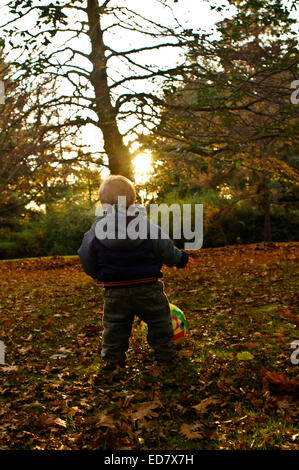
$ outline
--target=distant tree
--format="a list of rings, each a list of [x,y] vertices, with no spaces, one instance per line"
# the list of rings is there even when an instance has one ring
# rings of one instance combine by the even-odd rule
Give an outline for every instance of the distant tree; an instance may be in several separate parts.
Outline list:
[[[74,173],[74,165],[80,166],[85,161],[90,162],[89,156],[80,154],[71,144],[71,130],[53,126],[53,122],[58,122],[55,109],[50,110],[44,109],[43,104],[45,96],[49,96],[49,87],[54,92],[55,82],[43,82],[39,81],[28,85],[28,80],[22,79],[13,80],[9,78],[13,66],[5,61],[5,57],[2,52],[0,56],[0,78],[5,84],[5,103],[0,105],[0,222],[3,226],[16,217],[24,215],[26,206],[30,203],[35,203],[36,205],[47,204],[47,198],[50,192],[55,195],[54,186],[62,182],[66,183],[67,177]]]
[[[2,29],[9,46],[15,51],[23,52],[14,64],[23,76],[38,77],[55,77],[61,79],[63,92],[45,101],[43,106],[48,108],[55,107],[63,118],[60,127],[73,127],[79,129],[88,124],[96,126],[101,132],[104,145],[98,160],[99,165],[104,164],[107,156],[110,171],[132,177],[131,154],[123,139],[125,134],[135,133],[147,127],[152,127],[152,123],[155,119],[155,110],[153,106],[155,95],[144,91],[146,84],[153,80],[171,76],[184,68],[184,62],[178,67],[163,67],[150,63],[148,55],[163,49],[180,49],[187,41],[180,34],[182,29],[174,19],[171,26],[162,24],[131,9],[129,0],[125,2],[117,2],[110,0],[66,0],[54,3],[46,0],[42,5],[38,0],[9,0],[8,7],[12,18],[3,25]],[[133,41],[135,46],[126,46],[121,39],[117,49],[110,42],[113,34],[120,35],[125,31],[128,37],[128,44]],[[33,25],[30,29],[22,28],[22,22],[16,21],[25,18],[32,21]],[[127,122],[127,128],[131,118],[131,127],[125,131],[120,131],[121,124]],[[156,0],[157,8],[164,4],[173,2]]]
[[[255,186],[255,200],[264,214],[264,239],[271,239],[271,211],[272,193],[271,186],[274,182],[294,185],[299,183],[299,174],[290,157],[298,155],[299,147],[298,124],[298,107],[290,102],[291,83],[298,78],[298,44],[291,29],[293,22],[288,11],[279,0],[263,1],[242,0],[228,3],[235,5],[236,11],[232,18],[223,20],[216,25],[216,34],[210,35],[193,32],[194,42],[190,42],[189,59],[193,66],[192,71],[185,78],[182,87],[175,83],[165,91],[165,103],[162,107],[162,118],[150,140],[164,166],[163,171],[170,167],[172,176],[174,171],[178,179],[184,178],[192,184],[198,175],[214,167],[223,172],[224,167],[233,168],[236,172],[244,168]]]

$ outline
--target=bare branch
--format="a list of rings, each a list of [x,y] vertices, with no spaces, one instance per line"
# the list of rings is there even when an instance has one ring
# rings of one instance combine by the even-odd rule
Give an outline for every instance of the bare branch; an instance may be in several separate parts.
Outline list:
[[[111,53],[108,57],[109,58],[116,56],[126,56],[132,54],[136,54],[145,51],[160,49],[166,47],[182,47],[188,44],[186,43],[177,42],[175,43],[162,43],[157,45],[149,46],[145,46],[140,48],[128,50],[126,51],[116,51],[110,48],[108,49],[112,52]]]

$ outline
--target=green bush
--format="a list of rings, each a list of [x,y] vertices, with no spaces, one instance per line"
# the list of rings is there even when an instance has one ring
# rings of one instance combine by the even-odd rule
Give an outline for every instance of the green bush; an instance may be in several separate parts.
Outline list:
[[[14,253],[16,253],[17,246],[16,242],[11,241],[1,240],[0,243],[0,259],[3,259],[10,258],[14,257]]]
[[[94,210],[89,210],[84,207],[76,206],[67,211],[52,213],[45,218],[45,223],[46,235],[44,243],[44,251],[49,255],[71,255],[76,254],[82,240],[84,232],[88,230],[95,219]]]
[[[48,214],[41,213],[32,220],[27,220],[19,227],[19,231],[4,231],[0,245],[0,259],[5,259],[59,255],[71,255],[76,254],[82,240],[84,232],[88,230],[95,219],[94,210],[89,208],[84,204],[72,204],[67,207],[59,206],[55,208]]]
[[[76,255],[84,234],[95,220],[94,210],[87,202],[77,201],[66,204],[55,204],[47,214],[41,213],[31,213],[28,220],[20,221],[17,230],[6,228],[1,230],[0,253],[0,259],[61,255]],[[263,241],[264,219],[257,207],[248,205],[245,201],[221,198],[218,191],[209,190],[193,192],[183,198],[175,191],[171,192],[162,200],[155,201],[159,204],[165,203],[169,205],[176,203],[182,207],[183,204],[192,204],[193,209],[195,204],[203,204],[203,247],[215,247],[242,243],[246,244],[259,242]],[[299,210],[291,209],[287,212],[283,206],[273,205],[271,218],[272,240],[277,242],[282,241],[298,240],[299,228]],[[184,237],[173,242],[180,248],[184,248]],[[173,237],[173,222],[170,218],[170,236]],[[195,230],[194,211],[193,211],[191,229]]]

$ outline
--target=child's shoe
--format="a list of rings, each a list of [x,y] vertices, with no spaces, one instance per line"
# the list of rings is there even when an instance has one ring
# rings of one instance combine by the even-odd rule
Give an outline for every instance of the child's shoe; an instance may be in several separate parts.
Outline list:
[[[169,359],[161,361],[157,360],[157,364],[159,365],[168,366],[173,365],[171,364],[176,363],[179,358],[179,357],[176,351]]]
[[[125,361],[121,361],[115,362],[106,361],[101,368],[104,371],[112,371],[118,369],[116,368],[120,368],[124,367],[125,363]]]

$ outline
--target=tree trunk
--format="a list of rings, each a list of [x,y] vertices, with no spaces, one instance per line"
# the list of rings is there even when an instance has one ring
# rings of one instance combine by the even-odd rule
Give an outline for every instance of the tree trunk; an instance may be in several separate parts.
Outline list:
[[[265,206],[264,215],[264,241],[271,241],[271,219],[270,204],[268,199],[267,202]]]
[[[93,70],[91,74],[91,82],[95,91],[96,101],[96,110],[99,122],[98,125],[102,132],[104,143],[104,149],[108,156],[109,168],[112,174],[121,174],[132,179],[131,156],[129,150],[124,144],[122,137],[119,131],[116,119],[116,113],[111,101],[110,92],[108,85],[107,70],[107,63],[105,55],[105,45],[103,39],[103,34],[100,23],[100,10],[98,0],[88,0],[87,5],[87,9],[89,29],[88,33],[90,38],[92,50],[90,57],[93,66]]]
[[[48,178],[44,179],[44,180],[42,184],[43,188],[43,194],[44,198],[45,212],[47,216],[49,213],[50,197],[49,199],[48,183],[47,179]]]
[[[264,214],[264,241],[271,241],[271,200],[270,202],[271,195],[268,186],[267,178],[264,174],[261,179],[260,189],[261,203],[262,204],[260,204]]]

